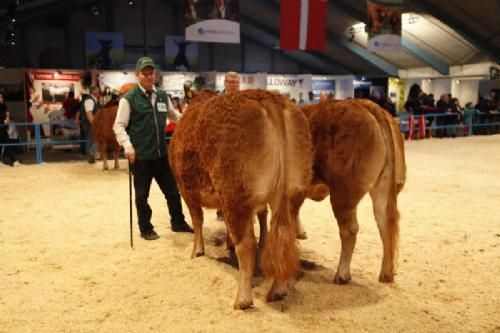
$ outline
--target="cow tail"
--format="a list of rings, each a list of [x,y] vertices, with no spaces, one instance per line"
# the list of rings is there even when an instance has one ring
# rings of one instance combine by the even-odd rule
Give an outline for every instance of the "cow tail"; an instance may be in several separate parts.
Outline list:
[[[287,158],[288,151],[287,146],[285,113],[287,109],[280,113],[279,119],[283,125],[279,127],[280,145],[280,167],[278,179],[275,192],[276,196],[275,204],[277,207],[271,206],[272,213],[270,230],[267,236],[261,262],[261,267],[265,275],[273,278],[279,282],[284,282],[296,275],[298,269],[299,259],[299,249],[296,240],[296,227],[291,218],[290,211],[290,199],[287,194],[289,172]]]
[[[387,229],[389,243],[388,247],[390,251],[389,255],[390,255],[394,263],[394,267],[396,267],[398,254],[399,232],[399,212],[397,208],[397,201],[398,187],[396,177],[396,138],[394,137],[390,122],[391,121],[386,114],[386,111],[372,103],[370,103],[367,107],[370,112],[376,119],[381,129],[384,139],[387,153],[386,158],[386,168],[388,168],[389,178],[390,178],[388,191],[386,211],[387,220],[385,226]]]

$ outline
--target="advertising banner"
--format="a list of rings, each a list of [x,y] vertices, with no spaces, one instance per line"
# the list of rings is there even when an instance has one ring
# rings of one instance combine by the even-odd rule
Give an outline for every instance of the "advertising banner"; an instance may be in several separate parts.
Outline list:
[[[367,13],[368,15],[366,28],[368,35],[368,50],[374,52],[384,51],[391,52],[397,52],[401,50],[401,20],[402,0],[367,0]]]
[[[267,74],[267,90],[275,91],[287,96],[299,104],[301,104],[309,101],[309,92],[312,91],[312,75],[308,74],[302,75],[283,75]]]
[[[166,90],[167,94],[168,94],[174,97],[184,98],[184,85],[186,84],[190,86],[195,90],[206,89],[215,89],[215,84],[216,72],[204,72],[200,73],[192,72],[167,72],[163,74],[162,81],[162,89]]]
[[[27,117],[28,121],[39,122],[46,122],[66,119],[64,115],[63,103],[67,98],[69,93],[73,92],[76,99],[80,99],[82,90],[82,81],[83,71],[38,70],[26,70],[27,101],[29,101],[29,108]],[[44,136],[51,136],[57,134],[54,127],[52,130],[48,124],[42,126]]]
[[[134,72],[122,71],[97,71],[96,75],[97,77],[97,83],[100,90],[101,97],[99,101],[101,105],[105,105],[112,99],[117,98],[121,87],[125,84],[130,83],[137,83],[137,78]]]
[[[227,43],[240,43],[239,5],[238,0],[185,0],[185,20],[186,24],[185,35],[187,41],[192,41]]]
[[[335,97],[336,84],[336,80],[331,78],[325,77],[316,77],[312,76],[312,84],[313,100],[308,101],[311,102],[318,101],[321,95],[323,95],[330,99]]]
[[[85,32],[85,44],[86,64],[87,68],[104,69],[119,69],[123,68],[124,62],[124,41],[122,33],[112,32]]]
[[[266,89],[267,85],[266,81],[267,75],[266,73],[256,73],[252,74],[239,74],[240,78],[240,90],[249,89],[255,89],[257,88]],[[224,82],[226,73],[217,73],[216,78],[216,92],[220,92],[224,90]]]

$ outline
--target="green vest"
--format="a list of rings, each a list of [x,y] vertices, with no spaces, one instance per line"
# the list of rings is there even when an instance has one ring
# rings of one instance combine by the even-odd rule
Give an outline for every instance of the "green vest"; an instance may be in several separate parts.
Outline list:
[[[95,115],[100,107],[98,102],[93,99],[92,96],[88,95],[89,94],[84,94],[83,96],[82,94],[82,99],[80,105],[80,121],[83,126],[90,126],[90,123],[86,115],[86,111],[84,105],[86,100],[91,99],[94,101],[94,107],[91,114]]]
[[[168,101],[168,97],[165,91],[157,89],[156,94],[156,101],[154,107],[151,103],[149,97],[137,86],[123,96],[129,103],[131,111],[130,118],[127,130],[131,142],[135,150],[137,159],[142,160],[151,160],[166,156],[167,152],[165,138],[165,128],[167,116]],[[163,105],[163,111],[158,110],[159,103]]]

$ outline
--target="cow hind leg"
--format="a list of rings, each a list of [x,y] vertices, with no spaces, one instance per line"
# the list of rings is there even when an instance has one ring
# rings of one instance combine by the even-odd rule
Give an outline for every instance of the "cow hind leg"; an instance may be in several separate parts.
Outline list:
[[[268,230],[267,227],[267,219],[268,211],[267,207],[266,207],[261,210],[257,212],[257,216],[259,224],[259,241],[258,243],[259,249],[263,249],[265,244],[265,242],[267,235]]]
[[[252,223],[252,215],[250,211],[246,214],[237,216],[231,214],[231,212],[224,211],[224,215],[228,222],[232,238],[235,243],[235,251],[238,259],[239,267],[239,281],[237,297],[234,304],[234,308],[243,310],[252,307],[253,303],[251,281],[253,275],[255,264],[257,244]],[[238,229],[240,230],[239,235],[233,233]]]
[[[101,157],[103,161],[103,170],[109,170],[108,164],[107,162],[108,156],[107,145],[103,143],[100,143],[99,146],[99,150]]]
[[[193,258],[202,256],[205,254],[204,247],[204,241],[202,232],[203,222],[203,211],[201,206],[194,205],[184,198],[188,207],[192,221],[194,232],[194,242],[193,249],[191,257]]]
[[[335,200],[333,195],[331,195],[331,201],[335,217],[336,217],[339,228],[339,232],[341,240],[341,254],[337,270],[334,279],[334,284],[346,284],[351,278],[350,269],[350,265],[359,227],[357,219],[357,205],[360,200],[356,200],[353,202],[348,202],[344,201],[339,197],[337,203]]]
[[[396,202],[390,203],[389,200],[395,200],[388,197],[388,181],[383,179],[377,186],[370,191],[370,195],[372,199],[374,212],[375,217],[383,245],[383,256],[379,278],[379,282],[393,282],[396,271],[397,249],[399,234],[399,226],[398,222],[399,218],[399,214],[396,207]]]
[[[296,230],[296,238],[302,240],[308,239],[307,238],[307,234],[301,222],[299,214],[300,210],[300,208],[302,205],[305,199],[305,193],[301,193],[297,195],[290,201],[290,215],[295,226]]]

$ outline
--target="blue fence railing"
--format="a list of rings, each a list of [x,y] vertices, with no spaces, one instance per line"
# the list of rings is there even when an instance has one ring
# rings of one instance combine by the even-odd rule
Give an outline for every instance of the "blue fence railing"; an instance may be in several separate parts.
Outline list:
[[[414,133],[418,133],[422,122],[418,119],[424,116],[425,130],[427,134],[430,131],[435,132],[439,137],[450,136],[454,136],[459,129],[464,130],[464,134],[471,136],[475,134],[489,134],[500,133],[500,113],[493,114],[477,112],[476,113],[464,116],[460,116],[455,113],[429,113],[422,115],[415,115],[414,118],[413,129]],[[412,115],[409,113],[404,113],[399,116],[400,122],[399,121],[401,131],[406,134],[410,131],[410,119]]]
[[[18,122],[14,123],[12,122],[8,125],[0,124],[0,126],[6,127],[12,125],[18,129],[25,126],[30,131],[27,131],[27,141],[20,141],[20,137],[18,142],[3,143],[0,142],[0,153],[7,147],[23,147],[27,150],[34,146],[36,163],[38,164],[43,163],[43,158],[42,154],[44,146],[49,146],[66,145],[86,143],[86,139],[80,139],[79,135],[72,135],[64,136],[52,135],[56,127],[60,127],[70,129],[79,129],[80,126],[71,121],[52,121],[48,122]],[[49,126],[51,135],[42,136],[42,126]],[[166,141],[170,140],[170,136],[165,136]]]

